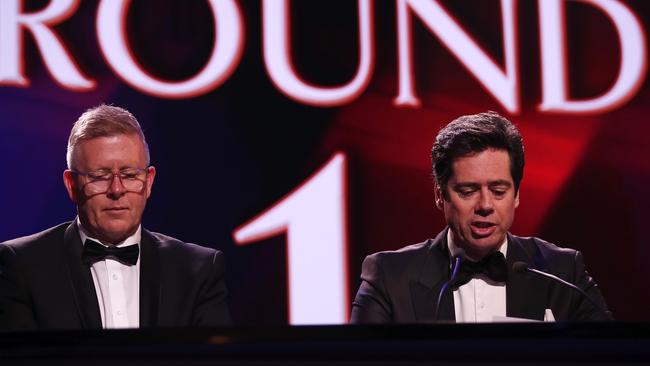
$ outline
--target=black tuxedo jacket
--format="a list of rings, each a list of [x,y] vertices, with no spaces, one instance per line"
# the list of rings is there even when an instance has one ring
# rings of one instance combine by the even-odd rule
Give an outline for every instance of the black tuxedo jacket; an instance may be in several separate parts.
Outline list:
[[[394,251],[377,253],[366,257],[362,266],[361,285],[354,300],[351,318],[351,323],[374,323],[387,322],[410,323],[436,321],[435,308],[441,286],[450,279],[450,259],[447,247],[447,228],[435,238]],[[508,278],[506,282],[506,312],[509,317],[543,320],[546,308],[551,309],[557,321],[572,320],[608,320],[607,316],[576,292],[551,280],[532,274],[515,273],[512,268],[514,262],[523,261],[533,268],[551,273],[578,286],[606,310],[606,304],[596,284],[586,271],[581,252],[570,249],[561,248],[537,238],[527,237],[518,237],[508,234],[507,251]],[[453,295],[448,291],[441,302],[439,320],[455,321]]]
[[[89,265],[81,263],[82,245],[77,226],[75,222],[65,223],[33,235],[16,239],[0,244],[0,330],[57,329],[75,329],[102,328],[100,311]],[[224,269],[223,254],[216,250],[182,242],[174,238],[142,229],[140,248],[140,327],[205,326],[215,326],[229,324],[230,320],[226,300],[226,287],[223,279]]]

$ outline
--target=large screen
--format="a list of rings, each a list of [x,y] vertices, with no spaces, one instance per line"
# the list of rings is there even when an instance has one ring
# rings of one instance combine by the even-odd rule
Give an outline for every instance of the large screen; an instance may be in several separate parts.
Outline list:
[[[73,123],[86,109],[104,103],[125,107],[137,117],[145,130],[157,176],[143,219],[144,227],[225,252],[230,306],[235,324],[334,324],[347,322],[364,256],[378,251],[392,250],[431,238],[446,227],[442,212],[435,208],[430,153],[438,129],[459,116],[493,110],[514,121],[524,137],[526,165],[512,234],[537,237],[584,252],[588,271],[598,282],[617,320],[649,320],[650,296],[649,242],[650,214],[650,93],[647,76],[649,1],[596,0],[376,0],[315,1],[299,0],[0,0],[0,166],[2,170],[0,240],[27,235],[75,218],[76,212],[62,183],[67,139]]]

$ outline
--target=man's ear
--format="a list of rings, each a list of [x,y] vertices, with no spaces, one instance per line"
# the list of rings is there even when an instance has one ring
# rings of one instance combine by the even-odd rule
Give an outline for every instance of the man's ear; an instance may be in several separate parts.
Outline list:
[[[147,174],[146,189],[146,198],[148,199],[151,194],[152,188],[156,173],[156,170],[154,166],[151,166],[147,168],[148,172]]]
[[[437,182],[434,183],[434,188],[435,204],[438,209],[443,210],[443,197],[441,188]]]
[[[63,173],[63,181],[67,191],[70,199],[73,203],[78,204],[79,202],[78,191],[77,186],[77,182],[75,179],[75,174],[70,170],[65,170]]]
[[[517,190],[515,196],[515,198],[514,205],[516,209],[519,205],[520,199],[520,192],[521,191]]]

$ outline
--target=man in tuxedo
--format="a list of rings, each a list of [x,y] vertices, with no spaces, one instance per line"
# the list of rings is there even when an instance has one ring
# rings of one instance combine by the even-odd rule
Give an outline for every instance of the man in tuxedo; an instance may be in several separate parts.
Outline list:
[[[441,321],[476,322],[505,321],[506,317],[537,320],[607,320],[611,317],[600,291],[587,272],[580,252],[560,247],[537,238],[515,236],[509,233],[519,202],[519,190],[524,168],[524,149],[521,137],[516,127],[506,119],[494,112],[459,117],[440,130],[432,150],[432,162],[435,181],[435,204],[444,214],[448,226],[435,238],[394,251],[376,253],[367,257],[363,262],[360,287],[353,304],[351,323],[397,322],[406,323]],[[584,290],[588,297],[545,277],[527,272],[528,267],[556,275]]]
[[[174,238],[146,230],[141,225],[141,218],[157,172],[150,164],[149,149],[139,123],[130,112],[115,106],[102,105],[85,112],[73,125],[67,147],[67,168],[62,175],[70,199],[77,205],[78,215],[76,219],[35,234],[0,244],[0,330],[119,328],[188,326],[216,326],[230,323],[224,277],[224,260],[221,252],[180,241]]]

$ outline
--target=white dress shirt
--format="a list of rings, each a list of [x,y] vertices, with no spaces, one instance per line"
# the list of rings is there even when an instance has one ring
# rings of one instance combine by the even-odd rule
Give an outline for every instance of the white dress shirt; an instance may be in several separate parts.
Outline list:
[[[484,322],[493,322],[495,317],[506,317],[506,289],[505,282],[496,282],[483,275],[476,275],[466,284],[453,291],[455,316],[457,322],[473,323]],[[447,239],[450,254],[452,258],[459,249],[454,243],[452,237],[451,230],[448,230]],[[507,236],[500,247],[499,250],[505,257],[507,253]]]
[[[139,301],[140,257],[138,257],[137,263],[131,266],[123,264],[118,261],[109,258],[94,263],[90,268],[99,306],[103,328],[107,329],[114,328],[139,328]],[[141,239],[141,228],[140,225],[135,233],[115,246],[120,247],[139,244]],[[90,236],[77,218],[77,222],[82,243],[89,239],[105,245],[99,240]]]

